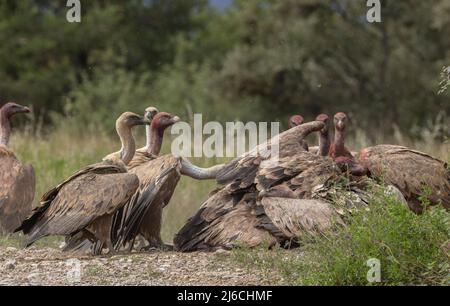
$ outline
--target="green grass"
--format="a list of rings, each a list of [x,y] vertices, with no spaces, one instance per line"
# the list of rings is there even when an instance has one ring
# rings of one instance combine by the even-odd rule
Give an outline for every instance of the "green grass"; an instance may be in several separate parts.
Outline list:
[[[437,207],[429,210],[421,215],[414,214],[393,198],[382,193],[373,194],[369,211],[362,210],[354,213],[350,223],[346,228],[341,227],[337,230],[320,237],[302,237],[305,242],[299,249],[288,251],[279,248],[270,251],[261,248],[252,250],[244,248],[233,250],[233,258],[238,262],[247,266],[255,266],[263,271],[278,271],[283,278],[283,283],[291,285],[450,285],[450,252],[443,246],[450,244],[450,215],[443,208]],[[368,282],[367,277],[368,270],[367,261],[372,258],[378,259],[380,263],[381,282]]]

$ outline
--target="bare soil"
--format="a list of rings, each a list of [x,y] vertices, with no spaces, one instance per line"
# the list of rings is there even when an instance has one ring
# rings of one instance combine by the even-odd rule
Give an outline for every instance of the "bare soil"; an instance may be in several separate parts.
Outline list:
[[[49,248],[38,249],[32,248],[24,250],[11,247],[0,247],[0,285],[102,285],[233,285],[274,285],[277,281],[276,275],[264,275],[259,271],[248,268],[235,263],[231,259],[230,253],[226,251],[218,251],[214,253],[182,253],[158,251],[97,257],[87,256],[76,256],[64,253],[57,249]]]

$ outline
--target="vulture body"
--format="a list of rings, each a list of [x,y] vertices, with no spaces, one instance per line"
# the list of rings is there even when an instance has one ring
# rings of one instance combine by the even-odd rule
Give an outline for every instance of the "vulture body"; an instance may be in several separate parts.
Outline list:
[[[424,195],[432,205],[442,204],[445,208],[450,209],[450,170],[445,162],[421,152],[400,146],[390,145],[377,145],[377,146],[366,148],[361,150],[358,156],[359,162],[368,169],[370,176],[383,182],[394,186],[399,189],[406,199],[411,210],[419,214],[423,209],[421,202],[419,198]]]
[[[140,186],[138,191],[135,195],[136,200],[132,201],[121,210],[121,221],[117,228],[119,228],[118,237],[120,237],[116,246],[118,248],[125,246],[129,243],[129,250],[133,247],[136,236],[141,235],[148,243],[147,248],[160,248],[164,246],[160,234],[163,208],[168,205],[182,174],[197,179],[210,179],[215,177],[217,167],[206,169],[199,168],[191,164],[186,159],[169,154],[158,157],[160,152],[163,139],[164,130],[168,127],[179,121],[179,118],[170,114],[161,112],[155,115],[152,121],[151,127],[147,132],[148,143],[146,147],[138,151],[135,157],[129,165],[129,172],[136,174],[140,182]]]
[[[131,128],[136,125],[146,124],[142,117],[128,112],[121,115],[115,124],[123,146],[117,159],[114,155],[100,163],[88,166],[79,171],[63,182],[43,195],[40,204],[16,231],[22,231],[30,236],[26,243],[27,248],[40,238],[50,235],[64,235],[68,237],[82,237],[87,238],[93,242],[101,241],[96,250],[96,254],[100,253],[104,246],[108,246],[109,250],[113,251],[114,233],[112,227],[112,217],[116,211],[126,204],[132,197],[139,185],[139,181],[136,175],[128,172],[125,165],[130,161],[134,154],[135,149],[134,140],[131,133]]]
[[[304,201],[322,194],[324,187],[333,185],[343,174],[331,159],[318,156],[304,150],[301,143],[305,136],[314,131],[318,131],[324,127],[324,123],[316,121],[295,127],[279,135],[279,156],[266,157],[263,146],[268,146],[273,140],[223,166],[217,176],[217,182],[223,186],[212,193],[196,214],[187,222],[174,238],[174,243],[177,250],[186,252],[190,251],[220,248],[230,248],[244,244],[251,246],[280,244],[284,246],[296,245],[298,236],[305,232],[309,233],[327,230],[335,221],[341,224],[339,215],[332,210],[330,206],[319,198],[317,201]]]
[[[13,151],[8,148],[8,144],[11,130],[10,123],[10,118],[15,115],[21,113],[27,113],[31,112],[28,108],[14,103],[6,103],[0,110],[0,228],[8,232],[13,232],[28,215],[31,211],[35,190],[35,173],[32,165],[22,165],[15,155]]]
[[[138,192],[135,196],[137,200],[133,201],[122,209],[123,213],[123,218],[118,236],[121,237],[118,246],[124,246],[128,243],[131,243],[130,250],[133,246],[133,242],[138,235],[143,236],[148,243],[148,248],[160,248],[164,246],[160,235],[163,209],[170,201],[180,178],[181,158],[169,154],[150,160],[139,166],[129,169],[130,173],[134,173],[139,179],[140,188]]]

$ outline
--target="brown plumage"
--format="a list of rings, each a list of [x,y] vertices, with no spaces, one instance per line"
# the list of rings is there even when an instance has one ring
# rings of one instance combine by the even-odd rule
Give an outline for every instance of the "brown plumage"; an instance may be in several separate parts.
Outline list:
[[[368,169],[370,176],[376,178],[384,183],[393,185],[399,189],[406,199],[411,210],[419,214],[423,209],[419,197],[425,194],[432,205],[441,204],[448,209],[450,209],[450,170],[445,162],[421,152],[400,146],[390,145],[377,145],[377,146],[366,148],[361,150],[358,156],[359,162]],[[429,194],[426,193],[429,189]]]
[[[312,235],[325,233],[331,230],[337,224],[342,225],[343,221],[331,204],[321,200],[309,199],[288,198],[284,197],[271,197],[265,196],[261,201],[261,205],[264,209],[264,213],[270,221],[270,224],[280,231],[278,235],[279,240],[283,241],[285,246],[291,247],[296,246],[304,235],[308,237]]]
[[[22,113],[29,113],[31,109],[14,103],[6,103],[0,110],[0,227],[9,232],[14,231],[31,211],[35,190],[35,174],[32,165],[22,165],[15,155],[14,152],[7,147],[11,131],[10,120],[14,115]]]
[[[140,151],[130,164],[129,169],[130,173],[136,174],[139,179],[140,185],[139,189],[135,196],[136,201],[124,207],[121,211],[121,221],[116,226],[118,230],[118,241],[115,248],[120,248],[130,242],[130,250],[137,235],[142,235],[149,243],[148,247],[161,247],[163,244],[160,236],[162,213],[164,206],[168,204],[180,178],[180,173],[182,164],[180,157],[176,157],[170,154],[158,157],[162,145],[164,132],[166,129],[180,120],[180,118],[171,114],[163,112],[159,112],[154,117],[151,124],[151,128],[147,132],[148,145]]]
[[[342,172],[335,165],[331,159],[321,157],[305,151],[299,143],[305,136],[314,131],[318,131],[324,127],[323,122],[312,122],[289,130],[279,135],[280,143],[279,156],[268,158],[263,154],[255,154],[254,150],[236,159],[224,166],[218,174],[217,181],[224,186],[212,193],[196,214],[190,219],[177,234],[174,239],[175,249],[182,251],[190,251],[219,248],[229,248],[243,243],[253,247],[265,243],[272,245],[277,242],[283,245],[287,242],[292,243],[294,233],[303,230],[311,231],[315,228],[326,229],[329,223],[320,221],[322,227],[310,222],[309,218],[316,216],[325,216],[330,218],[336,214],[330,213],[328,204],[319,204],[323,212],[319,213],[310,207],[312,202],[303,202],[298,199],[313,198],[318,191],[325,186],[333,184],[342,176]],[[282,203],[288,203],[284,209],[293,210],[293,215],[301,219],[298,224],[285,216],[277,215],[283,211]],[[273,193],[274,189],[278,189],[276,196],[285,198],[295,198],[291,200],[274,200]],[[293,203],[298,203],[303,207],[295,207]]]
[[[134,240],[138,235],[142,235],[148,243],[147,248],[160,248],[164,246],[160,235],[163,209],[170,201],[181,176],[180,172],[181,168],[181,158],[168,154],[149,161],[137,167],[130,169],[130,173],[138,175],[140,187],[135,195],[136,200],[131,202],[122,209],[122,221],[117,225],[119,238],[116,247],[119,248],[130,242],[129,248],[133,248]]]
[[[135,114],[127,112],[121,115],[115,124],[122,143],[122,147],[118,158],[114,155],[100,163],[85,167],[60,184],[43,195],[40,204],[16,231],[22,231],[29,236],[26,246],[33,244],[36,240],[49,235],[81,236],[90,237],[94,242],[101,241],[100,247],[96,250],[101,252],[102,247],[107,245],[111,252],[114,233],[111,229],[111,217],[115,212],[129,201],[139,186],[139,181],[136,175],[128,172],[125,166],[133,157],[135,149],[134,140],[131,133],[131,128],[136,125],[146,124],[143,118]]]
[[[136,237],[140,234],[147,240],[148,244],[147,248],[159,248],[164,245],[160,236],[162,213],[163,209],[170,201],[181,175],[185,175],[198,180],[211,179],[215,178],[219,169],[221,169],[221,165],[216,166],[209,168],[200,168],[192,164],[184,158],[168,154],[157,158],[160,152],[163,139],[164,130],[171,125],[179,121],[179,117],[164,113],[158,113],[153,119],[151,128],[147,130],[147,144],[145,148],[139,152],[130,164],[129,171],[136,174],[139,178],[140,182],[140,186],[139,190],[135,195],[136,201],[132,201],[132,204],[125,206],[121,211],[121,221],[117,225],[119,238],[117,244],[117,249],[129,243],[129,248],[132,248]]]

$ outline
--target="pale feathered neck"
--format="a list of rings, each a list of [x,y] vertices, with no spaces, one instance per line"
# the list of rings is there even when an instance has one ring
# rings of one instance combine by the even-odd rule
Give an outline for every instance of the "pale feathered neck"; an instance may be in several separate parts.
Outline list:
[[[0,110],[0,145],[7,147],[9,142],[11,131],[10,121],[9,119],[4,112]]]
[[[123,125],[119,123],[116,127],[117,132],[119,136],[122,146],[120,151],[119,152],[120,157],[124,164],[126,165],[131,161],[134,156],[135,152],[135,141],[131,131],[131,127],[124,125]]]

